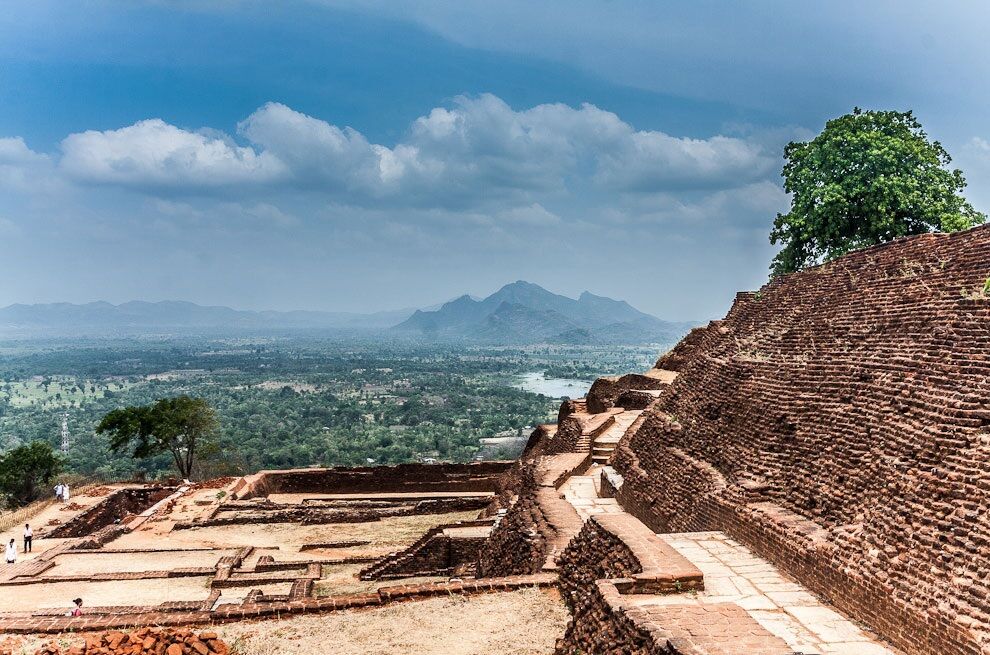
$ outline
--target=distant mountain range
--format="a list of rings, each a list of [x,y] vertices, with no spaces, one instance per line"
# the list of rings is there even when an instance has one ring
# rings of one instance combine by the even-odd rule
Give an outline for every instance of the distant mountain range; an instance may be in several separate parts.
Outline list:
[[[463,296],[445,304],[435,311],[418,310],[394,329],[399,331],[441,339],[460,339],[493,343],[517,344],[530,343],[569,343],[573,344],[673,342],[681,338],[694,324],[664,321],[635,309],[626,302],[583,292],[577,300],[553,293],[533,283],[518,281],[505,286],[486,298],[479,300]]]
[[[306,311],[244,311],[222,306],[205,306],[183,301],[169,301],[155,302],[133,301],[115,305],[103,301],[83,304],[60,303],[42,304],[15,304],[0,309],[0,332],[35,330],[41,331],[70,332],[81,331],[87,334],[209,330],[222,331],[281,329],[381,329],[390,327],[410,316],[416,310],[410,309],[363,314],[340,312]]]
[[[115,305],[107,302],[32,304],[15,304],[0,309],[0,335],[33,336],[92,336],[173,333],[227,333],[308,330],[378,331],[397,337],[474,341],[494,344],[555,343],[620,343],[673,342],[680,338],[693,324],[666,322],[632,308],[629,304],[584,292],[577,300],[554,294],[535,284],[521,281],[507,285],[483,300],[466,295],[438,306],[418,310],[407,309],[366,314],[316,311],[244,311],[222,306],[204,306],[182,301],[143,302],[135,301]]]

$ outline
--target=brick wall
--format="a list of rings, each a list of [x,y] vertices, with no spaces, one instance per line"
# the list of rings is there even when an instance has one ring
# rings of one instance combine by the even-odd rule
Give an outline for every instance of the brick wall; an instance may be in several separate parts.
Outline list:
[[[139,514],[170,495],[175,489],[162,487],[124,488],[111,494],[107,498],[65,523],[50,530],[42,536],[46,538],[63,538],[88,536],[104,528],[109,528],[129,515]]]
[[[419,492],[442,491],[495,491],[500,476],[512,466],[512,462],[482,462],[466,464],[404,464],[389,466],[263,471],[245,478],[245,483],[234,491],[235,498],[244,499],[276,493],[341,493]]]
[[[466,521],[441,525],[430,529],[413,544],[399,552],[393,553],[379,559],[361,571],[358,577],[362,580],[371,580],[394,579],[408,577],[450,575],[460,565],[475,564],[481,548],[487,540],[487,536],[468,537],[459,536],[453,539],[443,533],[450,528],[480,526],[491,526],[490,518],[476,521]]]
[[[477,571],[479,577],[486,577],[527,574],[554,569],[556,557],[563,551],[571,537],[579,532],[583,523],[573,506],[561,496],[557,488],[575,471],[587,467],[590,460],[585,452],[542,456],[520,462],[513,472],[512,479],[516,486],[516,496],[508,507],[507,511],[480,550]]]
[[[640,429],[618,448],[613,464],[626,481],[618,493],[622,504],[657,530],[724,529],[911,654],[980,653],[990,648],[990,490],[990,300],[979,291],[990,274],[990,226],[951,235],[923,235],[854,253],[831,263],[780,279],[754,294],[740,294],[726,318],[693,332],[657,365],[679,371],[679,377],[660,397]]]
[[[546,529],[537,497],[538,484],[535,477],[535,461],[521,466],[516,476],[518,496],[480,550],[477,569],[479,577],[489,577],[514,574],[527,574],[539,571],[545,562],[548,545],[544,533]]]
[[[559,583],[563,597],[572,615],[564,635],[557,643],[556,654],[591,653],[598,655],[658,654],[669,655],[725,655],[743,653],[766,655],[794,655],[788,645],[764,629],[744,609],[733,603],[698,603],[689,595],[704,588],[703,573],[639,521],[627,514],[606,514],[592,517],[559,558]],[[671,601],[662,605],[641,604],[644,599],[657,594],[672,595]]]
[[[635,373],[631,373],[621,376],[603,377],[596,380],[588,392],[586,402],[588,411],[596,413],[603,412],[616,405],[619,396],[626,390],[658,390],[666,386],[666,382],[646,375]]]

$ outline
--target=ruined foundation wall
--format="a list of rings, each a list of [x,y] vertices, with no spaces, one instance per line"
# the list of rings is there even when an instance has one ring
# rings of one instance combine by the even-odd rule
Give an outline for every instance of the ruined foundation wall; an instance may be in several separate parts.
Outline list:
[[[586,452],[542,456],[521,461],[513,472],[513,479],[517,484],[515,497],[480,550],[476,571],[480,577],[530,574],[555,567],[554,561],[570,540],[581,528],[583,522],[572,505],[559,494],[558,487],[575,471],[585,469],[591,460]]]
[[[497,490],[500,476],[512,467],[512,462],[483,462],[466,464],[402,464],[390,466],[360,467],[341,467],[321,469],[300,469],[263,471],[245,478],[242,486],[234,489],[235,498],[246,499],[276,493],[329,493],[346,494],[395,492],[424,493],[434,491],[484,492]]]
[[[761,553],[910,653],[979,653],[990,647],[990,637],[981,629],[990,623],[990,299],[981,291],[990,273],[990,227],[949,235],[923,235],[853,253],[832,263],[779,279],[755,294],[741,294],[726,318],[696,331],[657,364],[680,373],[650,411],[650,418],[619,447],[612,463],[626,481],[617,494],[623,505],[657,530],[723,529]]]
[[[41,536],[45,538],[67,538],[88,536],[118,523],[127,516],[139,514],[170,495],[175,489],[163,487],[147,487],[143,488],[128,488],[113,492],[108,497],[66,523],[53,528]]]
[[[534,573],[540,570],[544,563],[548,547],[544,532],[546,528],[540,511],[537,493],[539,488],[535,475],[535,462],[531,462],[519,468],[516,479],[519,484],[517,491],[518,495],[479,552],[477,570],[479,577],[489,577],[505,575]]]
[[[598,378],[587,393],[587,411],[594,413],[604,412],[615,406],[621,394],[629,390],[657,390],[662,389],[667,385],[666,381],[638,373],[632,373],[621,376]]]

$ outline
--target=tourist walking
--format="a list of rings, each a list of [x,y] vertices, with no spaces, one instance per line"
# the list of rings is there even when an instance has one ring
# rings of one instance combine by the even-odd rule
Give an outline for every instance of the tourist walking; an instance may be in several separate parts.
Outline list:
[[[63,499],[63,492],[64,486],[62,483],[58,483],[54,488],[55,498],[60,501],[64,500]]]
[[[23,552],[27,553],[32,551],[33,531],[29,524],[25,524],[23,537],[24,539],[24,545]]]
[[[62,484],[62,502],[68,502],[70,497],[69,484]]]
[[[9,564],[14,564],[16,561],[17,552],[15,539],[11,538],[6,548],[6,562]]]

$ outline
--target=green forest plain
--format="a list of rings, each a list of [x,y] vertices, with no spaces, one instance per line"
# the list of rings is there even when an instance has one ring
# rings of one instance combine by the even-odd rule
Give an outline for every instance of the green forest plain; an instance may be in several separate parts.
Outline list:
[[[0,452],[39,439],[59,448],[62,417],[67,416],[70,438],[66,461],[67,471],[85,476],[120,477],[141,473],[151,478],[166,473],[172,465],[168,454],[141,461],[109,452],[106,437],[94,433],[95,424],[110,410],[185,394],[204,398],[216,409],[220,424],[215,450],[201,461],[197,476],[234,475],[266,468],[401,463],[432,458],[443,462],[515,457],[519,447],[482,448],[481,438],[523,433],[531,426],[554,419],[561,400],[512,386],[527,372],[590,382],[597,376],[647,368],[670,344],[622,346],[555,346],[495,347],[382,340],[362,337],[179,337],[90,338],[0,341]]]

